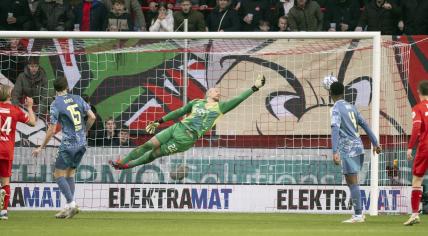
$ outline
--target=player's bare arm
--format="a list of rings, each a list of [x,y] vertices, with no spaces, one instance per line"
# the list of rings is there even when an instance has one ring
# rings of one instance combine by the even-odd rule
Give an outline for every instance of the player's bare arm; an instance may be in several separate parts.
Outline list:
[[[25,101],[25,107],[27,108],[29,121],[26,124],[33,127],[36,123],[36,117],[32,108],[34,103],[32,98],[28,97],[27,97]]]
[[[94,123],[96,119],[96,117],[94,113],[93,114],[92,110],[88,110],[87,112],[87,116],[88,118],[86,124],[86,132],[88,132]]]
[[[42,144],[37,148],[32,151],[32,155],[35,157],[37,157],[41,152],[43,148],[45,148],[48,143],[53,136],[54,136],[57,125],[55,124],[50,124],[47,130],[45,138]]]

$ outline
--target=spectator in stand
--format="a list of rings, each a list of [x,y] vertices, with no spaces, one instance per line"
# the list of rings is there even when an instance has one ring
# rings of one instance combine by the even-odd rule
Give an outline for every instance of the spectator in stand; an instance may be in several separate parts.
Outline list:
[[[113,0],[113,5],[111,11],[105,20],[104,27],[107,31],[132,31],[133,28],[132,25],[131,15],[129,13],[125,8],[125,0]]]
[[[278,22],[277,31],[284,32],[290,31],[288,23],[288,20],[286,16],[280,16]]]
[[[241,29],[244,31],[254,31],[258,29],[260,19],[266,21],[272,20],[269,18],[270,10],[270,5],[269,0],[241,0],[239,8],[239,16],[242,21],[241,24]]]
[[[75,20],[74,25],[74,30],[85,31],[105,31],[104,25],[105,19],[108,13],[103,3],[99,0],[82,0],[82,2],[77,5],[74,9]]]
[[[30,18],[32,19],[25,24],[27,24],[26,28],[29,28],[31,30],[36,30],[35,28],[35,26],[36,28],[34,19],[37,7],[41,0],[26,0],[28,1],[28,5],[31,13]]]
[[[0,3],[0,30],[14,30],[16,31],[29,30],[29,24],[27,23],[31,21],[31,12],[27,0],[2,0]]]
[[[428,35],[428,1],[421,1],[417,11],[416,13],[415,26],[416,30],[415,34],[426,35]]]
[[[26,53],[26,48],[23,44],[20,39],[9,39],[5,47],[0,49],[9,53],[7,54],[0,54],[0,73],[8,79],[11,83],[15,83],[17,78],[19,74],[23,72],[27,64],[27,56],[23,55]]]
[[[119,137],[116,139],[114,144],[112,145],[115,146],[125,147],[129,147],[133,146],[132,141],[131,142],[130,137],[129,130],[124,128],[121,128],[118,133],[119,133]],[[167,6],[166,3],[165,6]]]
[[[354,31],[360,17],[360,7],[358,2],[354,0],[332,0],[327,3],[324,14],[324,29],[330,31]]]
[[[293,7],[289,12],[288,17],[288,21],[291,31],[321,31],[323,23],[323,15],[319,6],[318,3],[310,0],[295,0],[295,3]]]
[[[203,14],[196,10],[192,10],[192,4],[191,0],[182,0],[180,6],[181,4],[181,11],[178,11],[174,13],[174,30],[177,31],[184,31],[184,19],[188,19],[188,31],[191,32],[198,31],[203,32],[206,30],[205,27],[205,23]]]
[[[398,32],[398,23],[401,18],[401,9],[394,3],[389,0],[374,0],[368,4],[363,11],[357,27],[356,26],[356,31],[361,31],[365,28],[367,28],[367,31],[380,31],[384,35],[396,35]]]
[[[73,30],[74,16],[71,6],[67,0],[40,0],[40,1],[36,10],[35,17],[36,30],[46,31],[69,31]]]
[[[424,16],[428,17],[427,13],[428,9],[423,6],[428,5],[426,0],[406,0],[401,2],[402,19],[399,23],[399,30],[403,32],[404,34],[409,35],[424,34],[428,34],[426,33],[420,32],[428,22],[422,20]],[[421,24],[418,24],[418,21],[421,21]]]
[[[110,117],[106,120],[105,125],[105,130],[103,140],[103,145],[106,146],[110,146],[114,145],[118,143],[118,139],[116,127],[116,124],[113,117]]]
[[[275,30],[277,30],[279,22],[279,18],[283,16],[287,17],[289,12],[294,5],[294,0],[277,0],[274,3],[273,17],[271,22],[274,27],[275,25]]]
[[[28,5],[30,9],[32,16],[34,16],[36,11],[37,7],[41,0],[26,0],[28,1]]]
[[[145,12],[145,22],[151,23],[152,21],[152,20],[156,19],[156,18],[158,14],[158,3],[154,1],[150,1],[148,4],[148,6],[149,10]],[[151,26],[150,24],[146,24],[147,28],[146,30],[149,31],[150,26]]]
[[[146,31],[146,23],[145,19],[140,3],[136,0],[126,0],[124,1],[125,9],[129,12],[130,16],[134,16],[134,18],[131,18],[131,25],[135,27],[130,29],[132,30],[141,31]],[[107,10],[112,9],[114,1],[115,0],[102,0]]]
[[[274,9],[274,16],[277,21],[281,16],[288,16],[288,14],[291,9],[294,5],[294,0],[280,0],[276,2]]]
[[[88,145],[91,146],[102,146],[103,144],[103,136],[104,126],[101,118],[97,112],[96,107],[91,104],[89,95],[83,94],[82,97],[86,103],[90,105],[91,110],[94,114],[96,118],[95,122],[94,123],[91,127],[88,132],[87,139],[88,137]],[[85,116],[85,121],[86,123],[88,117]]]
[[[149,27],[150,32],[173,32],[174,26],[174,21],[173,14],[172,10],[171,10],[167,8],[167,4],[163,2],[162,2],[158,4],[158,14],[156,18],[152,20],[150,28]]]
[[[190,0],[192,5],[192,9],[193,8],[199,9],[201,1],[202,0]],[[184,1],[180,0],[177,0],[176,3],[176,5],[181,6],[181,3]]]
[[[270,26],[269,21],[260,20],[259,23],[258,29],[254,31],[265,32],[269,32],[270,30]]]
[[[207,31],[218,31],[222,32],[233,31],[240,31],[240,24],[238,15],[234,9],[230,8],[229,1],[231,0],[218,0],[218,4],[210,13],[207,18]]]
[[[37,57],[30,57],[28,61],[27,65],[22,73],[18,77],[12,92],[12,104],[18,105],[25,100],[26,97],[30,97],[34,100],[34,104],[38,104],[37,115],[43,117],[48,113],[49,98],[48,95],[48,82],[46,74],[44,68],[40,67],[39,62]]]

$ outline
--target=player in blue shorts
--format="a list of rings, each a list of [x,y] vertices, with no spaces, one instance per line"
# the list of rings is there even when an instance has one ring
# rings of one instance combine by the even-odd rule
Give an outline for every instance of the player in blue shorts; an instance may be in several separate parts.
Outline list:
[[[379,154],[381,151],[378,141],[366,122],[359,112],[355,107],[344,100],[344,87],[342,83],[338,82],[333,82],[330,87],[330,95],[335,103],[332,109],[331,126],[332,130],[331,139],[332,137],[333,160],[336,165],[339,165],[342,161],[342,170],[351,193],[351,199],[355,214],[349,219],[342,222],[345,223],[357,223],[364,222],[365,218],[362,212],[361,196],[358,178],[358,174],[361,169],[364,159],[364,147],[358,131],[358,125],[362,127],[369,137],[370,140],[374,147],[374,152]]]
[[[67,202],[66,207],[54,216],[57,218],[71,218],[80,211],[79,210],[74,200],[74,195],[75,185],[74,180],[75,170],[78,166],[86,150],[86,135],[96,118],[90,107],[80,96],[67,93],[68,87],[67,78],[61,77],[54,81],[54,88],[56,92],[56,97],[50,107],[50,122],[45,139],[41,145],[32,152],[33,156],[38,156],[42,150],[47,145],[49,141],[55,133],[58,124],[61,125],[62,136],[62,140],[58,151],[58,155],[56,159],[54,176],[61,192],[64,196]],[[84,121],[87,115],[86,125]]]

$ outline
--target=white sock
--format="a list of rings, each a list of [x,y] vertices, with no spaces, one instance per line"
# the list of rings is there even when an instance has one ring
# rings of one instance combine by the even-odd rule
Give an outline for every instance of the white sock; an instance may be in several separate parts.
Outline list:
[[[76,207],[76,203],[77,202],[73,201],[68,204],[70,208],[75,208]]]
[[[417,217],[419,214],[420,213],[412,213],[412,217]]]
[[[1,210],[0,214],[6,214],[7,212],[7,210]]]

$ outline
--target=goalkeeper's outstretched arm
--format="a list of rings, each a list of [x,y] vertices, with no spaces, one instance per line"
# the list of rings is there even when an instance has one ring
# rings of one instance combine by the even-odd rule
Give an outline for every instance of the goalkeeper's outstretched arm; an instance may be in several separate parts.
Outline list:
[[[266,80],[264,76],[260,75],[258,75],[254,85],[249,89],[245,91],[239,95],[227,101],[219,103],[220,111],[224,114],[228,112],[233,109],[249,97],[255,92],[259,90],[260,88],[264,86]]]
[[[147,132],[150,134],[154,134],[155,131],[158,126],[162,123],[170,120],[174,120],[179,118],[179,117],[183,116],[188,113],[191,112],[192,107],[194,104],[194,99],[184,106],[169,113],[160,119],[149,123],[146,128],[146,132]]]
[[[193,100],[191,101],[182,107],[173,111],[169,113],[160,119],[164,122],[177,119],[185,115],[186,114],[191,112],[193,106],[195,101]]]

